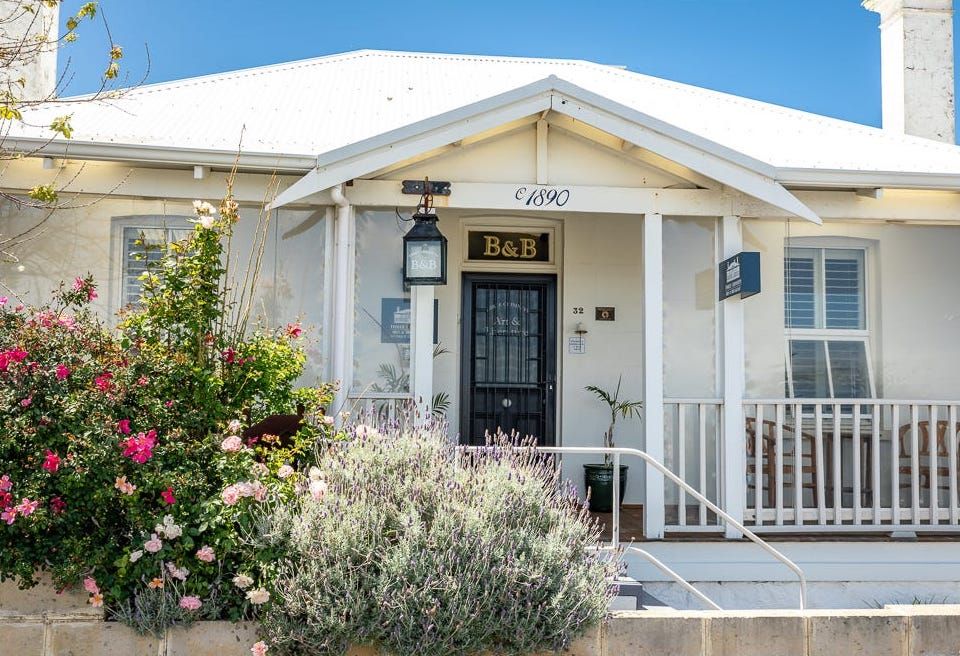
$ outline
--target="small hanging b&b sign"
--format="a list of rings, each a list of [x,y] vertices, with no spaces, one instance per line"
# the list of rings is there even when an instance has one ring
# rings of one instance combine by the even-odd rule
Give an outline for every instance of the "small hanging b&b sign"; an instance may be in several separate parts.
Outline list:
[[[760,254],[756,252],[742,252],[721,262],[719,266],[719,300],[723,301],[733,296],[738,296],[743,299],[761,292],[760,263]]]

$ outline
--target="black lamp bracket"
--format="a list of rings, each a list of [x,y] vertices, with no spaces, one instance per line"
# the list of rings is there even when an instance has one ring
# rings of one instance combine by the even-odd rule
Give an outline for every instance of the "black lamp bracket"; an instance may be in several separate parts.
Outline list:
[[[409,195],[430,195],[449,196],[451,193],[451,183],[448,181],[432,181],[425,179],[423,180],[406,180],[402,181],[402,193]]]

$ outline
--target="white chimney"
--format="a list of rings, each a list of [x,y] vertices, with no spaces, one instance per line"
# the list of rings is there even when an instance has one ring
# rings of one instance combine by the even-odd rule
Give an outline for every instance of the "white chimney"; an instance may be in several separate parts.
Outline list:
[[[44,2],[30,2],[36,13],[25,11],[20,0],[0,0],[0,48],[7,54],[1,57],[0,82],[3,90],[9,89],[14,96],[25,101],[45,100],[55,95],[57,82],[57,48],[59,12],[59,2],[49,6]],[[20,79],[25,82],[21,88]]]
[[[882,85],[882,121],[884,129],[955,144],[954,65],[952,8],[953,0],[862,0],[863,7],[880,14]]]

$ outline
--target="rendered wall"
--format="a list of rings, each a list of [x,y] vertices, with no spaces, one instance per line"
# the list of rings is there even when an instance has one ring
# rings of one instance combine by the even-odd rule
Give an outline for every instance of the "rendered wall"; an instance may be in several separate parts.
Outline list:
[[[900,606],[871,611],[831,611],[701,612],[655,611],[615,612],[605,623],[574,642],[566,653],[572,656],[738,656],[834,656],[841,653],[851,656],[944,656],[956,654],[960,641],[960,612],[957,607],[943,606],[920,607]],[[167,631],[162,639],[140,636],[121,624],[38,617],[0,617],[0,644],[19,656],[60,656],[88,654],[106,656],[246,656],[256,638],[254,625],[205,622]],[[350,656],[372,656],[374,650],[353,648]]]
[[[134,217],[147,216],[158,225],[166,219],[170,225],[179,225],[194,214],[190,202],[160,201],[113,198],[96,199],[80,197],[73,202],[80,207],[57,211],[45,219],[47,213],[4,200],[0,205],[1,232],[11,236],[42,223],[35,237],[16,251],[17,261],[0,260],[1,295],[15,296],[27,303],[43,303],[60,281],[70,282],[78,275],[92,274],[98,284],[99,296],[94,305],[108,321],[113,321],[120,306],[121,251],[119,247],[117,223],[121,220],[138,221]],[[323,306],[325,226],[324,209],[314,210],[280,210],[266,229],[266,239],[256,299],[252,306],[252,317],[265,325],[278,326],[301,319],[305,327],[309,360],[304,382],[310,383],[324,377],[325,355],[323,327]],[[258,207],[243,207],[232,245],[231,270],[235,275],[235,285],[240,285],[247,267],[259,219]]]
[[[761,251],[763,292],[745,301],[747,398],[783,398],[785,368],[783,249],[787,239],[816,238],[826,244],[850,244],[867,247],[867,308],[878,397],[905,400],[960,400],[960,291],[957,286],[960,276],[960,227],[857,222],[826,222],[821,228],[802,221],[744,220],[744,249]]]

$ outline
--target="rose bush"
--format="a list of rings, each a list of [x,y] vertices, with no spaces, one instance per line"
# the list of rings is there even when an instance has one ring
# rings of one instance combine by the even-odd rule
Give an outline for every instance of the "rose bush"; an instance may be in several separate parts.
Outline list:
[[[231,581],[246,574],[252,554],[241,550],[239,535],[250,527],[249,505],[293,494],[300,460],[320,436],[330,437],[329,422],[316,420],[330,401],[330,387],[296,389],[305,362],[298,323],[276,330],[248,330],[242,307],[227,281],[225,247],[237,217],[237,204],[228,197],[217,210],[207,203],[196,203],[196,228],[187,240],[170,245],[158,264],[147,269],[141,305],[124,311],[118,330],[108,328],[88,305],[98,295],[95,281],[87,275],[59,288],[47,305],[28,308],[9,298],[0,299],[0,576],[30,585],[38,571],[48,570],[59,587],[84,583],[93,605],[105,604],[121,617],[146,630],[200,616],[237,618],[248,613],[251,603],[244,589]],[[291,442],[246,444],[240,437],[241,427],[275,413],[295,413],[298,407],[306,411],[305,427]]]

